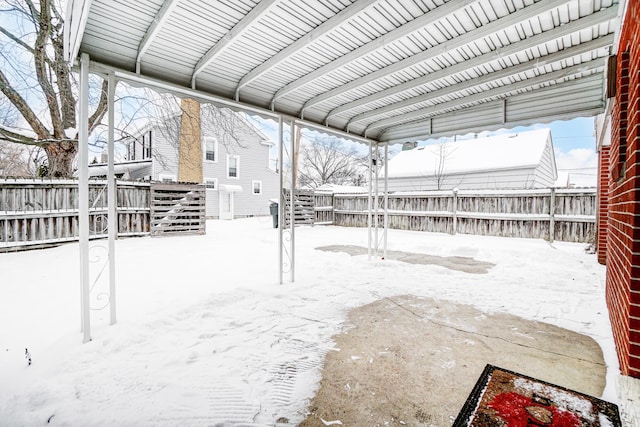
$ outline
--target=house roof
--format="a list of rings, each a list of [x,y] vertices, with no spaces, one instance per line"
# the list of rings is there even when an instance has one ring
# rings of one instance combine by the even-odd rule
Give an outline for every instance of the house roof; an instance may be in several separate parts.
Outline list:
[[[489,137],[465,140],[424,146],[410,150],[400,152],[389,161],[388,168],[388,174],[390,178],[414,177],[419,176],[433,176],[439,169],[440,160],[442,155],[442,172],[452,174],[521,168],[529,168],[539,166],[544,150],[550,150],[553,159],[553,150],[550,129],[545,128],[530,131],[498,135]]]
[[[136,172],[147,168],[151,168],[152,163],[151,159],[147,159],[147,160],[120,162],[114,164],[114,174],[117,175]],[[95,164],[90,164],[88,169],[89,173],[89,177],[103,176],[107,176],[108,172],[108,164],[102,163]],[[74,176],[78,177],[78,171],[74,172]]]
[[[90,71],[100,73],[113,72],[117,79],[260,114],[264,117],[298,119],[303,126],[326,130],[362,141],[372,140],[393,143],[547,122],[601,113],[605,106],[606,59],[615,52],[624,0],[338,0],[245,0],[232,2],[183,0],[116,1],[110,0],[68,0],[65,22],[65,56],[73,62],[83,53],[91,56]]]

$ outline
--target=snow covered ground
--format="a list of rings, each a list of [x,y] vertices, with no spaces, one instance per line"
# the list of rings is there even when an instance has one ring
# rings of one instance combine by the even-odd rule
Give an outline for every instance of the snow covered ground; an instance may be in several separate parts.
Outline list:
[[[608,380],[603,399],[617,403],[615,385],[618,369],[604,296],[605,268],[597,263],[595,255],[584,253],[585,245],[529,239],[515,239],[389,230],[389,249],[445,256],[465,256],[497,264],[486,274],[468,274],[433,265],[408,264],[397,261],[367,261],[367,257],[320,251],[315,247],[338,244],[367,246],[367,230],[324,226],[296,228],[296,283],[278,284],[277,231],[272,228],[271,217],[225,221],[208,221],[206,236],[122,239],[116,242],[118,324],[108,327],[108,310],[92,311],[92,342],[81,345],[78,244],[69,244],[46,250],[0,254],[0,425],[66,425],[70,426],[147,425],[273,425],[279,419],[293,424],[303,419],[306,405],[318,386],[324,354],[332,350],[331,337],[338,332],[348,310],[386,296],[413,294],[473,305],[484,311],[502,311],[566,328],[591,336],[601,345],[608,368]],[[105,261],[106,241],[91,242],[91,259]],[[103,304],[99,298],[107,283],[105,271],[92,293],[94,307]],[[99,262],[92,265],[92,278],[99,274]],[[34,363],[29,367],[25,358],[27,347]]]

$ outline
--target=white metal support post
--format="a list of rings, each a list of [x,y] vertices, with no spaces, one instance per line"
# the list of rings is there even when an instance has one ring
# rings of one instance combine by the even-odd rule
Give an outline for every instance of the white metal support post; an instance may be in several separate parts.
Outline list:
[[[114,103],[116,81],[113,73],[108,73],[108,80],[108,171],[107,175],[108,183],[108,242],[109,264],[109,287],[110,325],[116,324],[116,291],[115,268],[115,240],[117,236],[117,202],[116,183],[114,171]]]
[[[375,252],[375,256],[378,257],[379,255],[379,169],[378,171],[379,163],[379,148],[376,143],[375,157],[373,167],[375,167],[374,190],[374,230]]]
[[[387,243],[388,239],[387,235],[388,227],[388,159],[388,142],[385,146],[384,169],[385,173],[384,182],[384,235],[383,256],[386,260],[387,256]]]
[[[373,167],[372,148],[372,143],[373,142],[369,141],[369,169],[368,192],[368,248],[368,260],[371,260],[372,250],[372,185],[373,175],[372,171]]]
[[[298,135],[296,131],[296,123],[293,119],[290,126],[291,132],[291,144],[290,148],[291,152],[292,172],[290,187],[290,234],[291,232],[290,241],[290,282],[295,282],[295,187],[296,177],[292,174],[297,173],[296,161],[297,163],[296,152],[296,148],[299,143],[297,139]]]
[[[279,180],[279,194],[278,217],[278,245],[279,251],[278,255],[279,263],[279,284],[283,283],[284,260],[283,251],[283,246],[284,242],[283,235],[284,230],[283,229],[285,222],[283,217],[285,202],[284,192],[283,171],[284,162],[283,159],[284,155],[283,126],[283,119],[280,115],[278,123],[278,144],[279,154],[278,158]]]
[[[79,221],[80,276],[81,294],[81,330],[83,334],[83,344],[91,341],[90,326],[90,314],[89,261],[88,257],[89,241],[89,211],[88,188],[88,99],[89,55],[83,52],[80,62],[79,118],[79,136],[78,145],[79,159],[78,163],[79,177],[79,196],[78,200],[79,206]]]

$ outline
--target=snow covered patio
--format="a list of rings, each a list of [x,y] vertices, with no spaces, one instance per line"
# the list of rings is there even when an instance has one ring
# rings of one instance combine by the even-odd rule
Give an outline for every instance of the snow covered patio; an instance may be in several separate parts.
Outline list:
[[[301,422],[319,385],[324,356],[335,349],[332,337],[340,332],[349,310],[390,296],[413,295],[473,306],[481,311],[507,313],[565,328],[594,338],[603,350],[608,380],[602,398],[617,404],[616,383],[619,371],[604,296],[605,267],[583,249],[586,245],[529,239],[513,239],[389,230],[389,249],[446,257],[461,256],[495,264],[486,274],[471,274],[436,265],[412,264],[393,260],[367,261],[367,257],[315,250],[319,247],[336,244],[366,246],[367,230],[326,226],[301,227],[296,230],[296,282],[278,285],[277,234],[269,217],[229,221],[208,221],[206,236],[122,239],[117,242],[118,323],[110,328],[108,310],[92,311],[92,342],[80,345],[78,243],[31,252],[1,254],[0,323],[0,420],[9,425],[137,425],[248,425],[263,426],[286,420],[291,424]],[[92,306],[101,306],[100,296],[103,279],[92,292]],[[34,364],[27,366],[25,347],[30,353]],[[100,249],[91,252],[91,259],[98,259]],[[106,245],[106,241],[92,241],[91,246]],[[92,264],[92,278],[101,268]]]

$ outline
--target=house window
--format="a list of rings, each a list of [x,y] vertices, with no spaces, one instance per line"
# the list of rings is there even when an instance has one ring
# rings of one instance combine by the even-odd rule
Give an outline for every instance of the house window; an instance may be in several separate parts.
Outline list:
[[[205,160],[212,162],[217,162],[218,143],[216,139],[211,137],[205,137],[204,140],[204,152]]]
[[[252,183],[252,192],[254,195],[258,195],[262,194],[262,181],[257,180],[253,180]]]
[[[207,190],[211,190],[216,191],[218,190],[218,180],[215,178],[205,178],[205,186]]]
[[[150,130],[145,134],[143,135],[142,140],[142,157],[143,159],[147,159],[151,158],[152,136],[152,131]]]
[[[159,181],[164,182],[177,182],[177,178],[176,175],[163,174],[159,174]]]
[[[227,177],[232,178],[239,178],[239,157],[234,155],[229,155],[227,159],[227,166],[228,164],[227,173]]]
[[[134,139],[128,144],[127,145],[127,156],[128,160],[135,160],[135,139]]]

